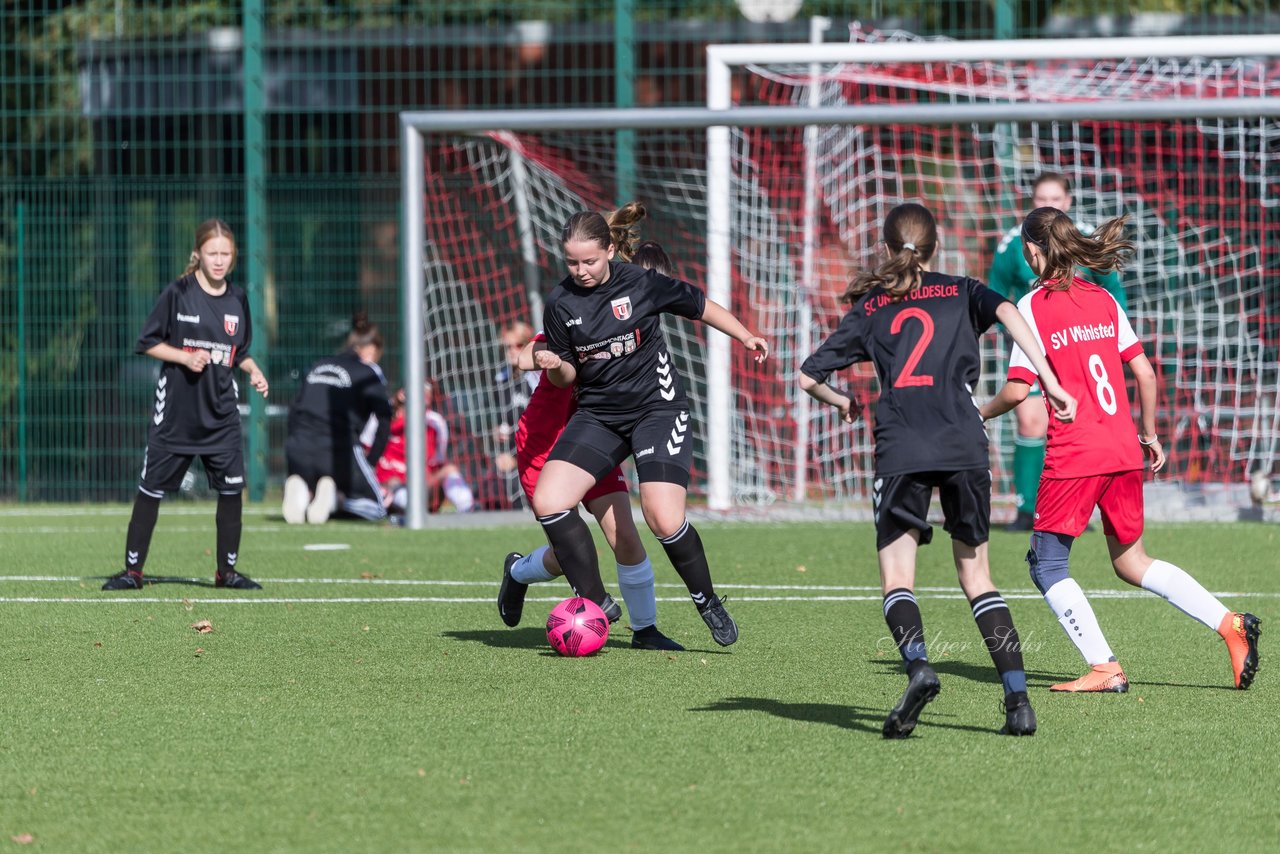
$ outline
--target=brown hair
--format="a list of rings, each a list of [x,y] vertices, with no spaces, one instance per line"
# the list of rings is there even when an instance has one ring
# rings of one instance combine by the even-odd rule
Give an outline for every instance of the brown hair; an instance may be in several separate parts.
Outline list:
[[[1120,270],[1135,246],[1124,234],[1128,219],[1127,215],[1108,220],[1090,235],[1084,235],[1068,214],[1051,207],[1042,207],[1034,210],[1024,219],[1020,232],[1025,246],[1034,246],[1044,254],[1044,266],[1037,279],[1038,283],[1052,290],[1066,290],[1072,285],[1075,268],[1081,267],[1102,272]]]
[[[347,338],[346,346],[352,349],[371,345],[375,346],[380,350],[384,350],[384,339],[377,325],[370,322],[365,312],[357,312],[352,318],[352,326]]]
[[[1059,184],[1063,190],[1068,196],[1072,194],[1072,189],[1070,179],[1062,173],[1054,171],[1049,171],[1038,174],[1033,180],[1031,184],[1031,190],[1033,195],[1040,185],[1047,182],[1053,182]]]
[[[630,263],[652,270],[669,277],[674,276],[674,267],[668,255],[661,245],[653,241],[643,241],[635,249]]]
[[[199,267],[199,250],[210,240],[217,237],[225,237],[231,242],[233,254],[231,266],[228,270],[228,274],[234,268],[237,255],[237,244],[233,233],[225,222],[216,218],[211,218],[203,222],[197,227],[192,251],[183,275],[189,275],[195,272]]]
[[[581,212],[573,214],[564,225],[561,235],[562,245],[572,241],[594,241],[604,250],[612,244],[623,261],[631,261],[639,236],[639,224],[648,213],[642,203],[632,201],[605,216],[596,212]]]
[[[647,212],[643,204],[633,201],[608,214],[606,218],[609,224],[612,240],[622,261],[632,262],[639,242],[639,223],[646,217]]]
[[[917,203],[906,203],[894,207],[886,217],[883,229],[883,241],[889,252],[889,257],[872,270],[859,272],[850,283],[842,299],[850,304],[860,296],[878,285],[895,298],[901,298],[920,283],[921,264],[929,261],[937,249],[937,230],[935,218],[928,209]]]

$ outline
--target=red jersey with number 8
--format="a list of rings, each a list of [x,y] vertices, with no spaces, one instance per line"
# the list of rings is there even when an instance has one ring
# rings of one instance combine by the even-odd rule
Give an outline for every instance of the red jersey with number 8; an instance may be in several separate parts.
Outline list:
[[[1050,410],[1044,477],[1073,478],[1143,469],[1144,462],[1128,397],[1124,364],[1144,352],[1126,315],[1112,295],[1100,287],[1077,277],[1066,292],[1039,287],[1018,301],[1018,309],[1032,329],[1061,385],[1078,401],[1077,415],[1072,423],[1061,423]],[[1014,344],[1007,378],[1035,384],[1039,376],[1024,352]]]

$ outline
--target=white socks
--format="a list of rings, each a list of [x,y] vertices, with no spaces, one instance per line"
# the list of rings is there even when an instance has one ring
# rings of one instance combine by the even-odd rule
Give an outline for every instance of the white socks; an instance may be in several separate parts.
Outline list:
[[[461,475],[451,474],[446,477],[443,484],[443,490],[446,496],[459,512],[463,513],[470,512],[474,506],[474,497],[468,485]]]
[[[641,563],[634,565],[617,564],[619,589],[626,605],[630,624],[633,630],[645,628],[656,624],[656,600],[654,582],[654,574],[650,559],[646,556]]]
[[[1090,666],[1106,663],[1114,660],[1114,656],[1099,626],[1094,613],[1083,591],[1074,579],[1068,578],[1056,583],[1043,594],[1045,600],[1072,641]]]
[[[554,576],[546,570],[543,561],[545,556],[550,550],[549,545],[542,545],[529,554],[521,558],[512,566],[511,577],[519,583],[530,584],[552,580]]]
[[[1179,610],[1215,631],[1229,610],[1190,575],[1180,568],[1162,560],[1154,560],[1141,579],[1142,588],[1162,597]]]
[[[647,556],[641,563],[634,565],[617,564],[618,583],[621,595],[626,605],[630,625],[634,631],[656,624],[656,599],[654,583],[654,573],[650,560]],[[532,584],[549,581],[555,578],[544,566],[544,557],[550,550],[549,545],[543,545],[513,563],[510,576],[516,581],[525,584]]]

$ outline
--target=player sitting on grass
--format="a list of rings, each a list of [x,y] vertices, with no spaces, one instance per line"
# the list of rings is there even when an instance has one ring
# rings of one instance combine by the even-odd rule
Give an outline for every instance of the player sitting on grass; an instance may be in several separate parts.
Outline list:
[[[1179,566],[1149,557],[1142,542],[1144,519],[1143,470],[1145,457],[1155,474],[1167,459],[1155,429],[1157,379],[1126,315],[1112,295],[1075,275],[1080,266],[1103,271],[1117,269],[1134,246],[1124,236],[1125,217],[1109,220],[1090,237],[1083,236],[1068,215],[1051,207],[1040,207],[1027,216],[1022,226],[1023,252],[1042,286],[1021,299],[1017,306],[1041,344],[1047,344],[1047,361],[1080,405],[1072,424],[1050,414],[1046,458],[1039,488],[1029,561],[1032,579],[1076,647],[1093,669],[1077,680],[1052,686],[1051,690],[1077,692],[1126,692],[1128,680],[1102,633],[1085,593],[1069,574],[1068,559],[1074,539],[1083,532],[1096,505],[1100,512],[1114,571],[1123,581],[1157,594],[1194,619],[1215,630],[1227,641],[1236,688],[1248,689],[1257,670],[1260,621],[1250,613],[1233,613]],[[1014,346],[1006,385],[982,409],[983,419],[995,418],[1019,405],[1042,374],[1028,361],[1024,347]],[[1135,432],[1124,376],[1127,363],[1139,388],[1140,428]]]

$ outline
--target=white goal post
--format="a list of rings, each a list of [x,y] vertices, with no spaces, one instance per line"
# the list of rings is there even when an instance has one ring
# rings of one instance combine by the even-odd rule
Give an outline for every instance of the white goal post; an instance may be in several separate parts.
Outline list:
[[[923,87],[927,101],[863,105],[817,100],[808,89],[790,105],[736,106],[731,87],[735,72],[746,67],[795,68],[794,76],[812,75],[822,65],[815,87],[830,79],[829,67],[975,63],[987,66],[1000,63],[1137,58],[1148,61],[1194,57],[1219,58],[1280,57],[1280,40],[1267,36],[1185,38],[955,42],[951,41],[902,41],[838,44],[715,45],[708,48],[708,107],[666,108],[441,111],[401,113],[401,235],[407,466],[410,472],[424,471],[424,425],[422,391],[429,337],[424,318],[429,307],[425,271],[434,262],[427,257],[426,225],[435,212],[427,209],[424,167],[427,138],[633,129],[706,130],[705,211],[705,283],[709,297],[733,310],[734,250],[736,246],[733,129],[867,128],[1024,125],[1106,121],[1217,120],[1270,125],[1280,116],[1280,97],[1249,89],[1220,98],[1217,93],[1151,97],[1149,90],[1099,87],[1100,98],[1037,101],[984,89],[979,97]],[[707,501],[712,510],[726,510],[734,505],[731,456],[735,432],[730,340],[715,332],[707,335],[705,412]],[[421,478],[409,478],[408,528],[422,528],[426,522],[426,497]],[[521,226],[511,239],[525,265],[536,265],[537,249],[527,211],[521,211]],[[796,350],[781,370],[792,381],[803,353]],[[797,462],[797,496],[804,497],[804,463]],[[511,196],[512,207],[527,207],[529,200],[522,191]],[[530,305],[537,305],[536,290],[526,276]],[[523,168],[518,144],[513,146],[515,170]],[[805,235],[804,246],[814,245],[812,235]],[[824,192],[834,179],[827,175]]]

